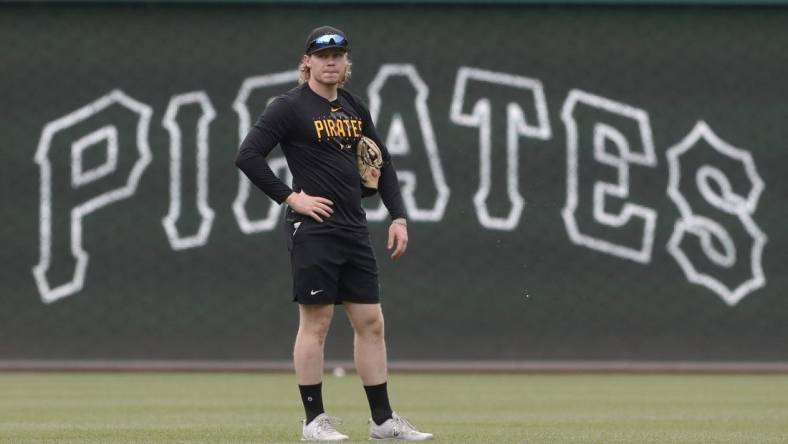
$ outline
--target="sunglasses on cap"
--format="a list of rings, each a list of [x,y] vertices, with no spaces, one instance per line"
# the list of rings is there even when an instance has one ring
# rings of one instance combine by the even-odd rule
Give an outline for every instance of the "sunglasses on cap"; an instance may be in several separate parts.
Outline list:
[[[332,47],[337,47],[347,49],[348,45],[348,40],[344,37],[338,34],[327,34],[316,38],[309,43],[307,50],[307,54],[311,54],[320,50]]]

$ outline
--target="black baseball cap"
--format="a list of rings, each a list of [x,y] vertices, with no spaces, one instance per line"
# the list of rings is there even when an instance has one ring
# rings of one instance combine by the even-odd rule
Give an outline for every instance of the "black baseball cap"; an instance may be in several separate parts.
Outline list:
[[[349,51],[349,43],[344,32],[337,28],[330,26],[321,26],[311,31],[306,41],[305,50],[305,54],[310,55],[321,50],[331,48],[340,48]]]

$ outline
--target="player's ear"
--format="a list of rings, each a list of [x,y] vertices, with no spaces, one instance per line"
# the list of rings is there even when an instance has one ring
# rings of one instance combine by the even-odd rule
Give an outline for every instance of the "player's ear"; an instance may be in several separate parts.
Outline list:
[[[302,61],[306,67],[311,68],[310,63],[311,62],[310,57],[309,55],[304,54],[303,57]]]

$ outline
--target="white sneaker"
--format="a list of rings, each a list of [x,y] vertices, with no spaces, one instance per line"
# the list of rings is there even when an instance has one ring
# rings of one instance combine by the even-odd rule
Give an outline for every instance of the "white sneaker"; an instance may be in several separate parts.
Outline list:
[[[334,426],[342,423],[338,418],[330,417],[327,414],[323,413],[316,417],[308,424],[306,424],[306,420],[302,420],[303,426],[302,441],[343,441],[350,438],[346,435],[339,433]]]
[[[373,420],[369,419],[370,429],[370,440],[381,440],[392,439],[416,441],[420,441],[429,440],[433,438],[432,434],[418,431],[406,418],[401,417],[395,413],[392,413],[392,417],[379,426]]]

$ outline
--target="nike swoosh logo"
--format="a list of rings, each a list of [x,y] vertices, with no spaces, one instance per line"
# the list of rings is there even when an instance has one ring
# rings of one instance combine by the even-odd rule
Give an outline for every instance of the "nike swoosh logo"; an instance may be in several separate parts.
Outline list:
[[[316,290],[314,290],[310,291],[310,295],[315,295],[319,293],[325,291],[321,289],[321,290],[314,291]]]
[[[342,109],[341,107],[335,108],[331,107],[331,112],[336,112]]]

